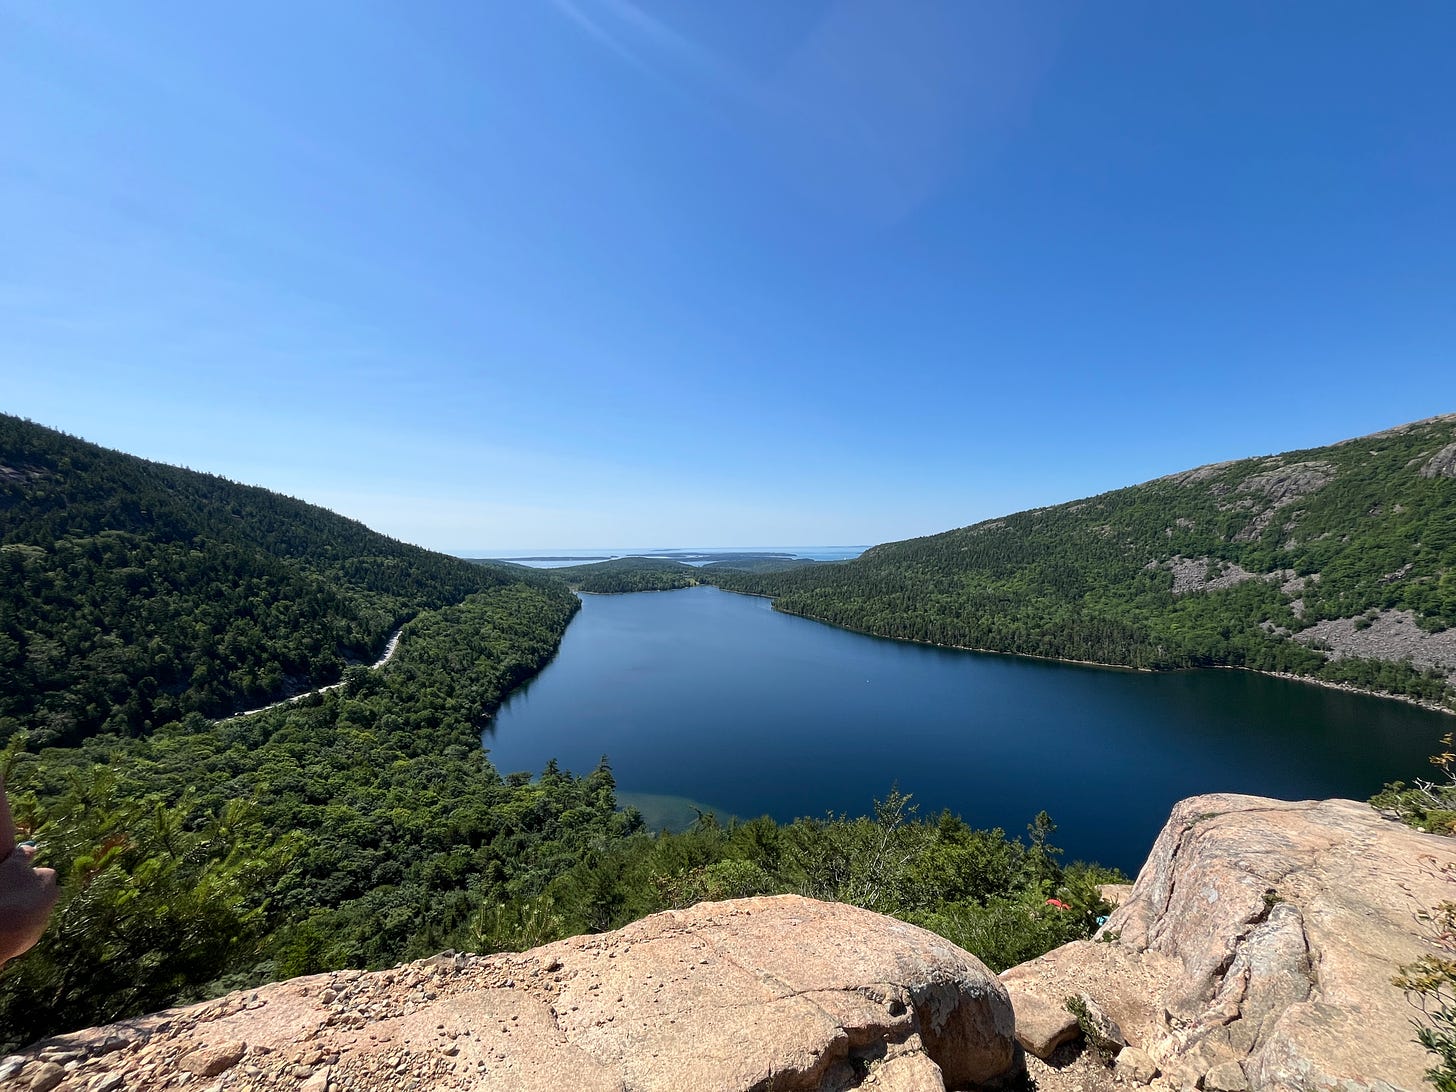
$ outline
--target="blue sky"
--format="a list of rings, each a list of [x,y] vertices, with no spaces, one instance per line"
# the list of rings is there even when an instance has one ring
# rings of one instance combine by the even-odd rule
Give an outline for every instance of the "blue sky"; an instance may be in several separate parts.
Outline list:
[[[1208,461],[1313,445],[1456,408],[1456,7],[1443,3],[706,3],[587,0],[456,3],[53,4],[0,2],[0,408],[117,448],[301,495],[413,542],[463,552],[547,546],[868,543],[940,530],[1021,508],[1078,497]]]

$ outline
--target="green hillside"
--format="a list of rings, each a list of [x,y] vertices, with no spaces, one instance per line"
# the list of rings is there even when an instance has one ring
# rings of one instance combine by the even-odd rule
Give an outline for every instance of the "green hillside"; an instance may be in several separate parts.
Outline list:
[[[1027,511],[940,534],[877,546],[854,561],[771,573],[712,572],[709,577],[725,588],[776,596],[775,608],[876,634],[956,646],[1154,669],[1223,665],[1289,672],[1456,705],[1456,485],[1456,415],[1447,415],[1330,446],[1207,466],[1078,501]]]
[[[611,773],[604,769],[542,780],[498,775],[479,745],[479,726],[509,691],[548,662],[578,604],[564,585],[510,584],[474,593],[455,606],[423,611],[406,625],[398,654],[384,669],[350,668],[343,686],[258,715],[211,722],[195,715],[138,738],[95,735],[76,747],[44,747],[30,753],[23,731],[0,754],[0,763],[21,830],[40,840],[43,862],[60,870],[61,903],[37,949],[0,970],[0,1050],[46,1034],[135,1014],[249,983],[342,966],[383,965],[438,951],[478,935],[472,917],[537,896],[557,876],[635,828],[634,816],[617,812]]]
[[[260,489],[115,452],[17,418],[0,415],[0,743],[23,724],[37,743],[75,742],[99,731],[137,735],[193,712],[213,717],[337,679],[348,664],[374,660],[392,630],[420,611],[457,602],[472,593],[531,577],[496,566],[477,566],[393,540],[325,509]]]

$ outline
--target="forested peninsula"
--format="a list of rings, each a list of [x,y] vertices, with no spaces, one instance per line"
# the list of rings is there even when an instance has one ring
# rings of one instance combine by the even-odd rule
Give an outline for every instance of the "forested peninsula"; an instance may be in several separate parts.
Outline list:
[[[123,455],[10,416],[0,420],[0,764],[22,834],[41,842],[40,862],[60,872],[61,902],[39,946],[0,971],[0,1051],[49,1035],[293,975],[352,967],[380,967],[454,947],[480,952],[514,950],[712,898],[792,892],[854,903],[925,924],[1003,968],[1092,931],[1106,870],[1060,861],[1050,816],[1035,814],[1024,837],[972,829],[954,815],[917,816],[913,802],[890,789],[869,816],[721,824],[709,815],[685,833],[647,832],[637,812],[619,809],[608,761],[589,771],[497,771],[480,745],[480,728],[506,695],[548,663],[579,603],[564,579],[522,566],[471,563],[397,542],[316,506],[216,477]],[[237,711],[337,682],[342,685],[251,716]],[[366,667],[402,623],[398,652],[380,669]],[[625,585],[641,567],[615,566]]]
[[[550,571],[553,576],[566,582],[576,590],[592,593],[623,593],[645,591],[674,590],[695,586],[702,582],[698,569],[691,565],[668,559],[641,557],[625,557],[594,563],[556,568]]]
[[[1456,711],[1456,437],[1456,415],[1446,415],[1323,447],[1205,466],[1082,500],[1026,511],[931,536],[877,546],[853,561],[750,573],[715,567],[701,576],[726,589],[773,596],[776,609],[882,636],[953,646],[1152,670],[1224,666],[1279,672],[1406,697]]]

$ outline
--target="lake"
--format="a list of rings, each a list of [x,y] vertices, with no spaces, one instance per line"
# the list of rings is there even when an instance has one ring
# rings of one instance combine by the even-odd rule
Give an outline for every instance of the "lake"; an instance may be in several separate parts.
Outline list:
[[[1071,859],[1097,860],[1135,874],[1175,800],[1198,793],[1227,790],[1286,798],[1368,797],[1387,781],[1427,775],[1429,756],[1456,719],[1402,703],[1239,671],[1211,670],[1152,674],[957,651],[870,637],[773,611],[767,599],[700,587],[670,592],[586,596],[552,664],[504,705],[481,739],[499,771],[540,771],[549,759],[582,774],[608,755],[623,803],[638,806],[653,825],[680,824],[697,808],[740,817],[864,814],[897,783],[929,815],[948,807],[974,825],[1021,833],[1038,810],[1046,809],[1060,827],[1054,840]]]

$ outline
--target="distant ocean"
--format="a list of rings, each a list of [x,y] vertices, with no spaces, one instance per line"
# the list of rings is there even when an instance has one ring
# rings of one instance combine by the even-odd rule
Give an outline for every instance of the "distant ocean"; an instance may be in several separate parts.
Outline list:
[[[657,546],[636,548],[544,548],[533,550],[484,551],[467,553],[462,556],[511,561],[533,567],[554,568],[631,556],[658,557],[695,565],[700,565],[728,557],[757,556],[769,555],[820,561],[846,560],[859,556],[867,546],[786,546],[710,547],[668,547]]]

